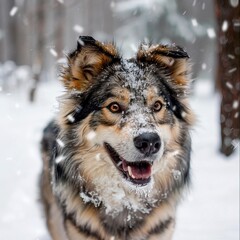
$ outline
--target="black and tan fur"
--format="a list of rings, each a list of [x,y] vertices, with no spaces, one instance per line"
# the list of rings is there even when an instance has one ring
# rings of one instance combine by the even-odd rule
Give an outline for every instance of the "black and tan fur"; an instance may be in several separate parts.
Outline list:
[[[151,240],[157,239],[168,240],[172,239],[175,223],[176,208],[183,192],[189,181],[191,141],[189,132],[193,122],[193,114],[189,108],[187,99],[190,85],[188,55],[184,50],[176,46],[154,45],[141,45],[135,57],[128,60],[122,59],[114,45],[101,43],[90,37],[80,37],[77,49],[68,55],[68,65],[63,69],[62,80],[67,92],[60,98],[60,110],[55,120],[48,125],[44,132],[42,143],[43,170],[41,178],[41,193],[46,215],[48,228],[54,240],[63,239],[76,240],[84,239],[93,240]],[[143,136],[158,136],[153,149],[151,139],[146,149],[141,137],[140,148],[136,146],[136,138]],[[119,160],[120,168],[125,164],[125,170],[119,170],[113,160]]]

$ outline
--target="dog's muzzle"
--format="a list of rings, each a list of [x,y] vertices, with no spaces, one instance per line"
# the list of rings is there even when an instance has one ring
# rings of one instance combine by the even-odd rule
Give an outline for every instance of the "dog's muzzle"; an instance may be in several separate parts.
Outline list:
[[[160,137],[156,133],[148,132],[140,135],[134,138],[134,144],[135,146],[141,154],[139,160],[131,161],[124,159],[109,143],[105,142],[104,144],[105,148],[109,155],[116,168],[119,170],[123,177],[135,184],[140,185],[145,185],[149,183],[151,179],[153,160],[157,157],[153,155],[158,153],[160,149],[161,145]]]

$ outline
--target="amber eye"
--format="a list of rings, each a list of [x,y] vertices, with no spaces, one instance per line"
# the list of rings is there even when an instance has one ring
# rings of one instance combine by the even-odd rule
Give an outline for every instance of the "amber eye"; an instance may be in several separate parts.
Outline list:
[[[162,103],[160,101],[156,101],[153,106],[153,111],[155,112],[159,112],[160,111],[162,107]]]
[[[114,102],[108,105],[108,109],[113,113],[120,113],[121,112],[121,108],[118,103]]]

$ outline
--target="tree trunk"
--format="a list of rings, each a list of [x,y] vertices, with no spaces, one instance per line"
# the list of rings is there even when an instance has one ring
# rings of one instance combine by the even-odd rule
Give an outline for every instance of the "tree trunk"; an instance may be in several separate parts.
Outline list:
[[[45,24],[45,18],[46,2],[43,0],[37,0],[36,9],[35,8],[36,14],[36,18],[35,22],[32,23],[32,26],[35,28],[34,31],[37,37],[36,36],[36,41],[35,50],[33,56],[33,61],[32,65],[33,73],[33,84],[30,90],[29,94],[29,98],[30,102],[34,102],[35,100],[37,88],[40,81],[40,79],[43,67],[44,50]],[[31,20],[33,20],[34,14],[32,17],[31,15]]]
[[[215,9],[217,20],[217,30],[218,52],[218,62],[216,78],[216,85],[221,95],[221,111],[220,115],[221,127],[221,145],[220,150],[224,155],[229,156],[234,152],[234,141],[238,140],[240,136],[239,125],[240,125],[239,112],[239,107],[240,85],[239,79],[240,71],[239,67],[240,59],[240,49],[239,45],[240,39],[239,35],[240,33],[240,19],[239,15],[240,9],[239,2],[237,6],[232,6],[228,0],[215,0]]]

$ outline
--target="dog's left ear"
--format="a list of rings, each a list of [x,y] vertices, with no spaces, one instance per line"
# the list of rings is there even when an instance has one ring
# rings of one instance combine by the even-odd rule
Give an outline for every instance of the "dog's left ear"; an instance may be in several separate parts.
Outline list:
[[[190,72],[190,68],[189,57],[187,53],[181,48],[177,46],[173,45],[155,45],[147,46],[142,44],[139,49],[137,55],[137,61],[144,63],[157,64],[161,69],[165,69],[168,76],[170,76],[171,81],[174,88],[182,89],[186,89],[189,85],[189,78],[188,76]]]
[[[68,55],[68,66],[64,68],[62,75],[62,80],[65,87],[69,90],[85,91],[91,86],[94,81],[96,76],[102,72],[104,68],[112,62],[117,60],[119,57],[118,53],[114,45],[110,43],[102,43],[89,36],[80,36],[78,42],[77,49]]]

